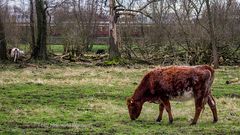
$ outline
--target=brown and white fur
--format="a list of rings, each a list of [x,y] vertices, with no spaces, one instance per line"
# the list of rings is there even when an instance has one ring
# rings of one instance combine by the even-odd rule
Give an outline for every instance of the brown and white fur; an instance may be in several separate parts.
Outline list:
[[[206,103],[209,105],[213,114],[213,121],[216,122],[218,121],[216,106],[215,100],[214,100],[210,89],[214,79],[214,70],[210,66],[204,65],[198,66],[172,66],[160,68],[155,69],[146,74],[137,88],[134,93],[133,96],[127,99],[127,104],[129,112],[130,117],[133,121],[138,118],[141,112],[143,104],[147,102],[159,103],[159,115],[156,121],[160,122],[162,119],[163,110],[166,109],[169,117],[169,122],[172,123],[173,119],[171,111],[170,100],[182,100],[194,98],[195,102],[195,115],[193,120],[191,124],[196,124],[200,114]]]
[[[11,48],[13,49],[9,49],[9,54],[11,59],[12,58],[14,62],[16,62],[21,58],[24,56],[24,52],[17,48]]]

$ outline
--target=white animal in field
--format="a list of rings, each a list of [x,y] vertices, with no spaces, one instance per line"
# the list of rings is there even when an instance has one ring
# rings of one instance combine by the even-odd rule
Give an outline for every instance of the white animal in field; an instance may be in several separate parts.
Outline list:
[[[14,62],[18,62],[16,61],[20,59],[24,56],[24,51],[21,50],[17,48],[13,48],[9,50],[10,57],[12,58]]]

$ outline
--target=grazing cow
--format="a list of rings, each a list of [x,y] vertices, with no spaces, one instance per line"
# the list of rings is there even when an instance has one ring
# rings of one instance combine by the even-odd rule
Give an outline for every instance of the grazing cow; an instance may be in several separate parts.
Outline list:
[[[210,107],[213,114],[213,122],[217,122],[218,120],[215,100],[214,100],[210,89],[214,79],[214,71],[211,67],[206,65],[200,66],[172,66],[168,67],[158,68],[146,74],[137,88],[134,93],[133,96],[127,99],[128,110],[131,119],[134,120],[138,118],[141,112],[143,104],[146,102],[151,102],[160,104],[159,107],[159,115],[156,121],[160,122],[162,119],[163,110],[166,109],[169,119],[169,123],[173,123],[173,116],[172,118],[171,108],[169,100],[183,100],[188,99],[192,97],[195,99],[195,115],[191,125],[196,124],[200,114],[206,102]]]
[[[24,52],[17,48],[11,48],[13,49],[9,49],[9,54],[11,59],[12,58],[14,62],[18,62],[16,61],[23,57],[24,53]]]

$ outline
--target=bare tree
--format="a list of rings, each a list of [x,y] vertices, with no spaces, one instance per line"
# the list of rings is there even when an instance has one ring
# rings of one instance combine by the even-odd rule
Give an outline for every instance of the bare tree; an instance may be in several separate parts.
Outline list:
[[[35,39],[36,41],[35,36],[35,27],[34,12],[34,1],[33,0],[29,0],[30,6],[30,22],[31,36],[31,45],[30,43],[31,47],[32,53],[35,51],[33,51],[36,46],[36,42]],[[32,56],[35,54],[31,54]]]
[[[98,13],[99,5],[99,0],[72,0],[67,3],[63,4],[57,8],[56,9],[53,14],[54,16],[54,21],[53,21],[56,26],[57,30],[62,33],[61,34],[63,39],[64,47],[64,54],[70,53],[72,57],[73,56],[81,56],[84,52],[89,51],[92,49],[92,45],[96,37],[95,35],[97,26],[99,25],[98,18],[100,17],[100,13]]]
[[[77,49],[78,52],[76,53],[80,54],[80,52],[86,51],[90,51],[91,49],[91,40],[93,40],[94,34],[96,28],[97,22],[97,13],[99,0],[85,0],[85,4],[82,0],[76,0],[78,1],[73,0],[73,18],[77,25],[77,35],[79,39],[80,37],[80,43],[78,44],[82,44],[83,48],[79,45]]]
[[[109,48],[109,52],[110,58],[122,57],[121,56],[121,55],[119,51],[118,45],[117,32],[117,28],[115,27],[117,27],[116,23],[117,25],[117,20],[119,16],[116,12],[116,7],[115,0],[109,0],[110,14],[109,31],[109,43],[110,47]]]
[[[0,60],[7,60],[7,47],[6,49],[7,45],[5,37],[5,33],[3,21],[2,13],[1,9],[2,11],[2,5],[0,5]]]
[[[7,44],[5,38],[5,33],[3,23],[1,18],[2,18],[0,15],[0,60],[6,60],[7,58],[7,49],[6,48]]]
[[[150,0],[148,1],[142,6],[137,9],[126,8],[123,4],[123,2],[121,3],[117,0],[109,0],[109,13],[110,17],[109,28],[109,46],[110,44],[109,51],[109,55],[110,59],[115,58],[121,57],[121,54],[119,50],[119,43],[117,33],[117,26],[118,18],[122,15],[133,15],[137,13],[140,13],[151,18],[151,16],[145,12],[143,12],[144,9],[148,7],[151,3],[157,2],[159,0]],[[130,2],[129,7],[132,7],[134,0],[133,0],[131,1]]]
[[[48,59],[47,52],[47,46],[46,48],[47,40],[47,17],[46,13],[47,9],[47,1],[41,0],[35,0],[36,11],[37,17],[37,44],[33,49],[32,58],[41,60],[45,60]]]
[[[218,54],[217,43],[214,31],[214,26],[212,21],[213,21],[211,8],[209,0],[204,1],[206,2],[207,13],[208,19],[209,29],[210,41],[212,48],[212,52],[213,58],[214,68],[218,68],[219,66],[219,61]]]

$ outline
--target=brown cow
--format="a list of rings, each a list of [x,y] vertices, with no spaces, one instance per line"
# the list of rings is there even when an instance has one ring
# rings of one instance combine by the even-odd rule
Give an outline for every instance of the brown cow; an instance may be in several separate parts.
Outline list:
[[[132,97],[127,99],[127,103],[130,117],[133,120],[137,119],[141,113],[142,107],[145,102],[150,102],[159,103],[159,115],[156,121],[160,122],[162,119],[163,110],[166,109],[169,117],[169,123],[173,123],[173,116],[172,118],[171,108],[169,100],[182,100],[186,98],[194,97],[195,101],[195,115],[191,125],[196,124],[200,114],[206,102],[210,107],[213,114],[213,122],[217,122],[218,120],[215,100],[214,100],[210,89],[213,82],[214,76],[214,71],[211,67],[206,65],[200,66],[172,66],[168,67],[158,68],[146,74],[137,88],[134,93]]]

